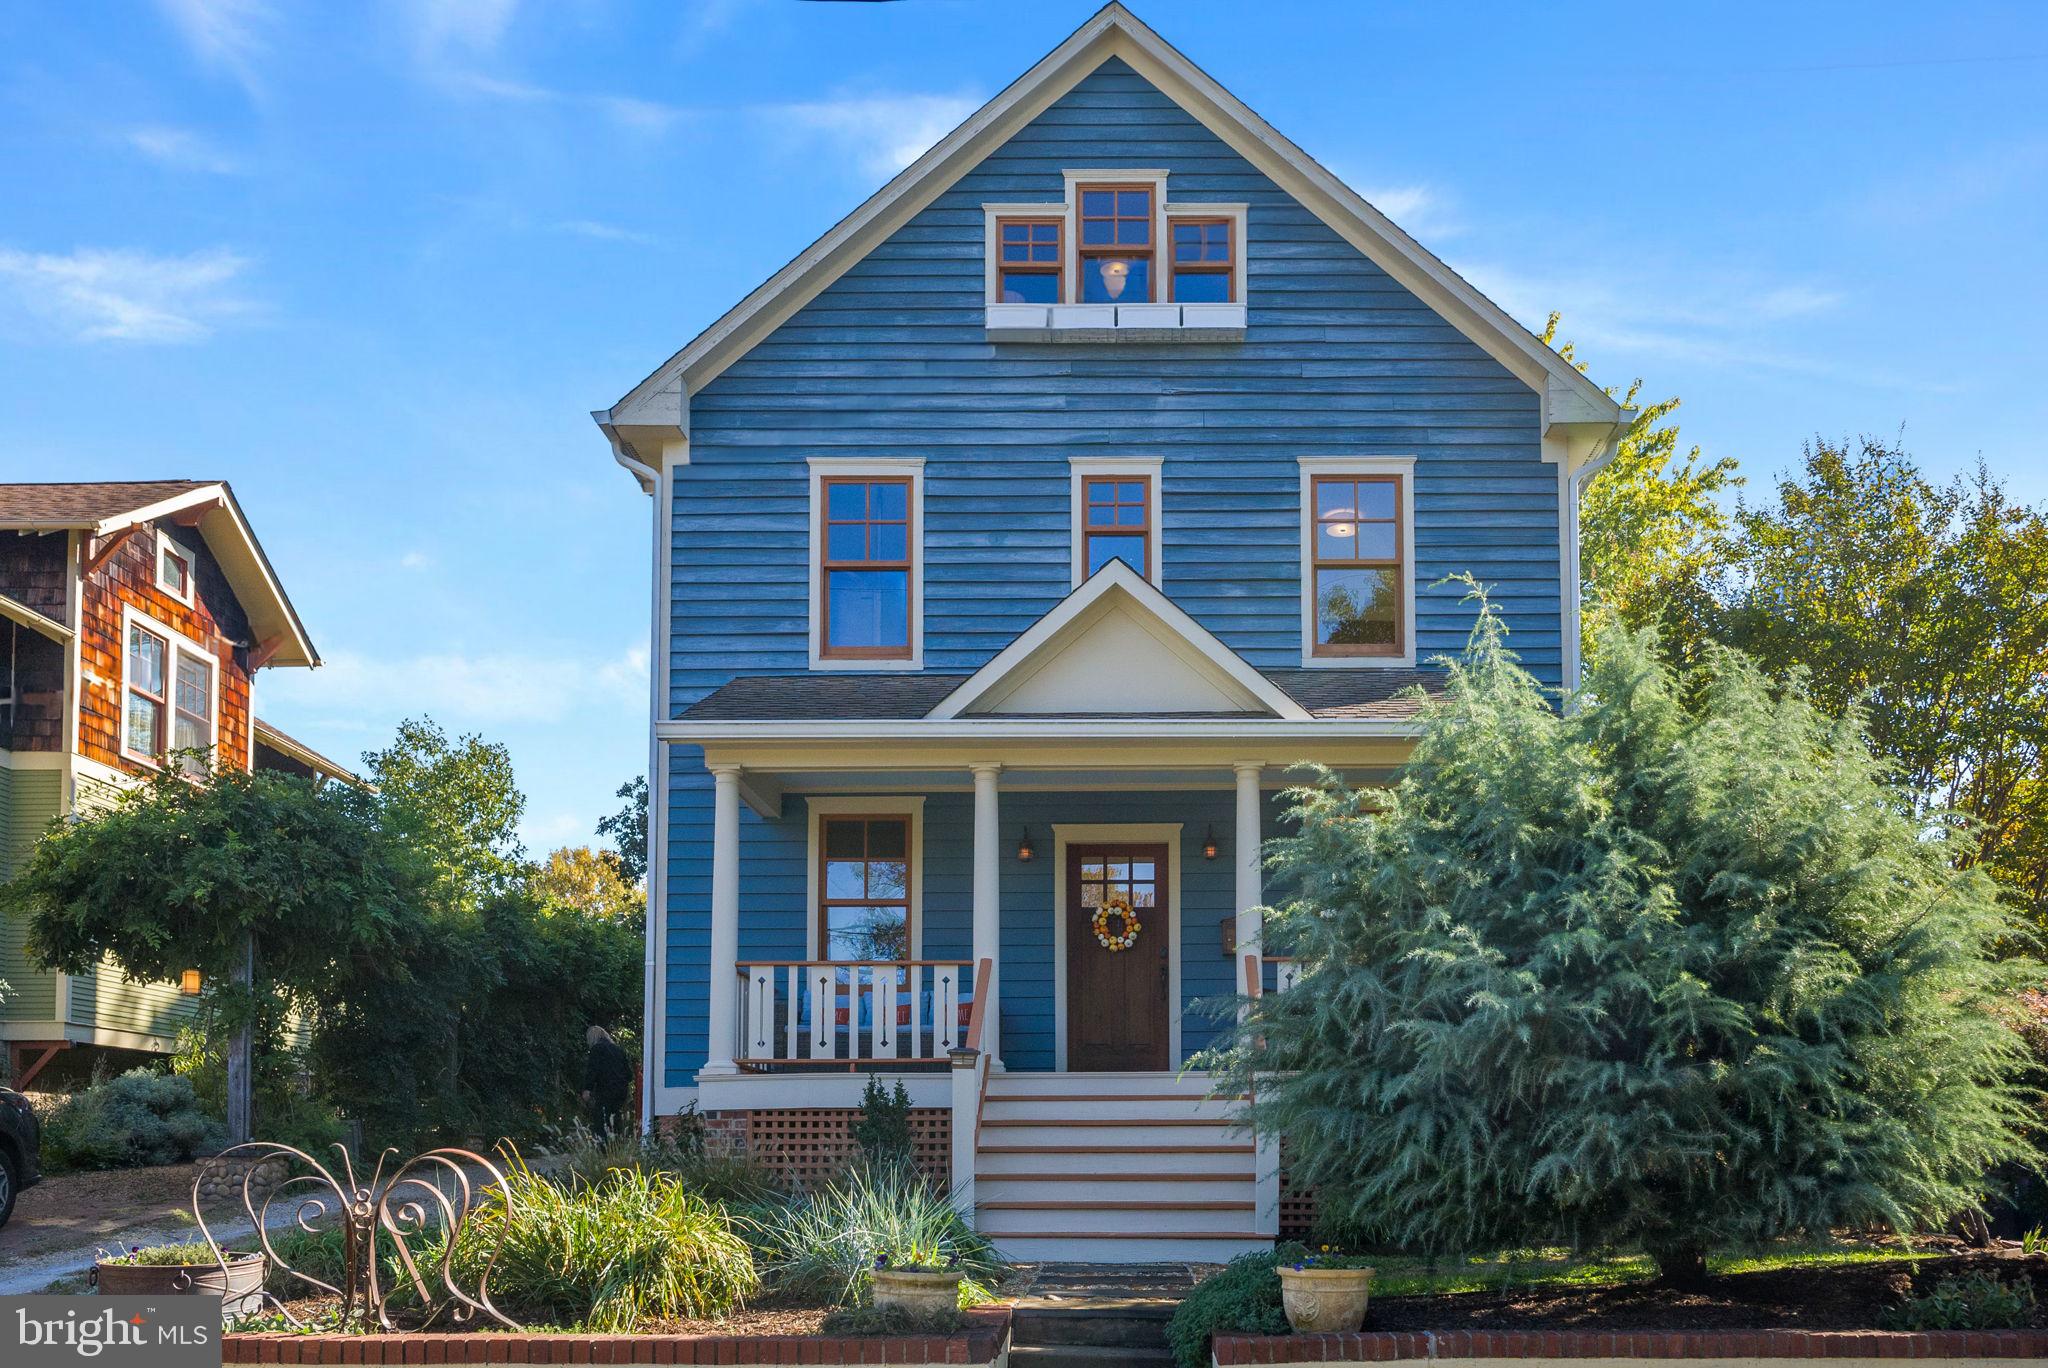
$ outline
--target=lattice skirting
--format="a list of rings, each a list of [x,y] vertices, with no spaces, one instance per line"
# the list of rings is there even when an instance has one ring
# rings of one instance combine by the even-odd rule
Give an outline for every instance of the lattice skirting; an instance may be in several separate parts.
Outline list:
[[[1279,1220],[1279,1235],[1281,1239],[1307,1240],[1314,1231],[1319,1209],[1315,1188],[1295,1185],[1290,1179],[1287,1146],[1283,1138],[1280,1158],[1281,1170]]]
[[[858,1153],[852,1131],[861,1114],[856,1108],[791,1108],[706,1113],[707,1143],[725,1152],[745,1155],[766,1167],[795,1187],[808,1188],[840,1175]],[[951,1154],[951,1112],[944,1108],[913,1108],[910,1115],[914,1160],[919,1170],[940,1186],[950,1186]]]

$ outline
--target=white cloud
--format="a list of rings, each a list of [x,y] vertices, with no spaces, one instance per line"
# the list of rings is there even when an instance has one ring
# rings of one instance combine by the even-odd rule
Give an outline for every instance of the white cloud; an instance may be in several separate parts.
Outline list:
[[[940,95],[906,94],[855,97],[773,106],[765,111],[771,121],[790,131],[821,137],[854,158],[864,174],[891,176],[905,168],[976,110],[983,100],[971,94]]]
[[[1456,221],[1446,194],[1427,184],[1412,184],[1362,188],[1358,191],[1366,200],[1410,235],[1425,243],[1453,236],[1463,231],[1463,225]]]
[[[688,115],[684,108],[634,97],[563,91],[467,70],[441,72],[435,78],[456,92],[536,106],[559,105],[569,108],[595,110],[623,129],[637,133],[660,134]]]
[[[433,558],[423,551],[415,549],[406,551],[400,556],[398,564],[403,569],[416,571],[430,568],[434,563]]]
[[[165,126],[144,126],[128,130],[122,137],[130,147],[148,158],[172,169],[196,171],[220,175],[240,174],[244,168],[193,131]]]
[[[266,31],[275,19],[267,0],[157,0],[158,7],[180,34],[190,49],[207,65],[226,70],[252,92],[258,88],[257,68],[269,45]]]
[[[488,51],[498,44],[518,7],[517,0],[409,0],[408,7],[422,53],[431,54],[450,47],[459,47],[473,51]]]
[[[601,241],[648,245],[658,241],[652,235],[599,221],[578,219],[563,221],[554,225],[556,231]]]
[[[156,255],[130,250],[79,249],[67,255],[43,254],[0,248],[0,288],[12,293],[26,310],[46,319],[77,339],[146,342],[190,342],[210,336],[217,324],[251,312],[253,305],[232,290],[248,260],[223,248],[181,256]]]
[[[649,651],[636,645],[607,660],[586,660],[567,653],[541,656],[510,653],[462,654],[450,652],[386,659],[341,650],[329,656],[319,670],[282,672],[264,684],[264,694],[321,725],[371,732],[384,732],[403,717],[427,714],[452,729],[562,721],[590,708],[646,707]]]

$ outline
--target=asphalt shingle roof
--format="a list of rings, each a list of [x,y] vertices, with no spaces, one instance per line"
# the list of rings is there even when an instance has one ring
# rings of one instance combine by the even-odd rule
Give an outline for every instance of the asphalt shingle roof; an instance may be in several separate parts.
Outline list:
[[[772,675],[735,678],[681,713],[682,720],[702,722],[866,720],[895,721],[920,719],[969,677],[965,674],[917,674],[891,675]],[[1441,671],[1418,669],[1296,670],[1263,671],[1268,679],[1316,718],[1402,720],[1414,716],[1419,706],[1412,690],[1441,693],[1444,677]]]
[[[0,526],[48,526],[89,527],[215,482],[193,480],[68,483],[0,483]]]

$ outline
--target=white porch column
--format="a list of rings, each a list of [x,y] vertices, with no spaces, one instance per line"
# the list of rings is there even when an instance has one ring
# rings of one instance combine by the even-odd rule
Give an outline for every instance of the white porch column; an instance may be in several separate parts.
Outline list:
[[[1248,953],[1263,956],[1261,916],[1258,909],[1263,902],[1262,882],[1261,811],[1260,779],[1263,767],[1260,762],[1242,761],[1234,763],[1236,798],[1235,840],[1236,876],[1236,922],[1237,968],[1234,975],[1240,992],[1248,992],[1253,986],[1243,982],[1243,959]]]
[[[715,1075],[736,1073],[734,1060],[737,1004],[737,962],[739,906],[739,765],[711,765],[714,782],[714,813],[711,893],[708,1003],[708,1056],[702,1073]]]
[[[974,824],[972,902],[972,943],[975,966],[969,974],[978,972],[979,962],[986,957],[992,965],[988,1002],[980,1007],[983,1017],[982,1051],[993,1061],[1000,1059],[999,998],[1000,875],[998,778],[1000,766],[993,764],[971,765],[974,788]]]

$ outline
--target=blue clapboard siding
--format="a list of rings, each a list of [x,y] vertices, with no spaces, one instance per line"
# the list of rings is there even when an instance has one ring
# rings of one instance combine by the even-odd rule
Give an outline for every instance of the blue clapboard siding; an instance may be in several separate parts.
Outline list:
[[[808,456],[925,457],[926,667],[957,672],[980,666],[1069,590],[1069,458],[1122,455],[1162,456],[1164,588],[1183,608],[1257,666],[1300,664],[1300,455],[1414,456],[1419,656],[1457,649],[1472,620],[1457,586],[1431,587],[1446,574],[1468,571],[1490,587],[1526,663],[1555,684],[1562,650],[1557,469],[1539,460],[1538,396],[1124,64],[1112,60],[1069,92],[691,399],[691,463],[678,471],[672,512],[671,699],[678,710],[736,674],[806,669]],[[1242,343],[1191,345],[990,345],[982,331],[984,201],[1059,200],[1063,167],[1167,167],[1170,200],[1248,202],[1248,336]],[[703,1053],[703,947],[708,937],[709,782],[692,752],[673,757],[670,838],[669,1082],[686,1085]],[[802,935],[801,851],[758,831],[749,816],[743,887],[745,948]],[[1005,1011],[1025,1012],[1030,973],[1051,979],[1019,940]],[[945,865],[944,878],[965,898],[966,871]]]

